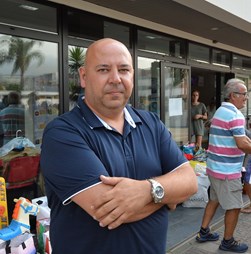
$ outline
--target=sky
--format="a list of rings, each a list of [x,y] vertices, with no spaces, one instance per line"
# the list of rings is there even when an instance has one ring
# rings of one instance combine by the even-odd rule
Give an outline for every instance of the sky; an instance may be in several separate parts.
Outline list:
[[[249,0],[205,0],[229,12],[251,23],[251,17],[250,13],[251,7],[251,1]]]

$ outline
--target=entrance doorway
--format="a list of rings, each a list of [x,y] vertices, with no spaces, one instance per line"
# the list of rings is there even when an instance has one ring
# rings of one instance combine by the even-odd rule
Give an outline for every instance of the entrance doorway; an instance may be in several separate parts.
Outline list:
[[[223,88],[226,83],[228,79],[234,78],[234,73],[224,72],[220,72],[213,70],[191,67],[191,91],[195,90],[195,89],[200,91],[200,96],[199,101],[205,104],[207,108],[209,117],[208,116],[208,121],[212,117],[215,111],[221,104],[224,98],[222,94]],[[203,147],[207,149],[208,141],[208,129],[205,129],[203,140]],[[191,142],[194,141],[192,137]]]
[[[135,90],[135,106],[138,108],[147,110],[157,114],[171,132],[174,139],[179,146],[185,144],[189,141],[190,133],[190,78],[190,67],[185,65],[168,63],[163,61],[148,57],[138,56],[138,83]]]

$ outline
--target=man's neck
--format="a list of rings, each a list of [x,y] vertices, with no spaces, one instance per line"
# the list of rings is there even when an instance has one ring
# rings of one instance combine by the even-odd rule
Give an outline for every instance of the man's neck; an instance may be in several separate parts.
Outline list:
[[[98,111],[96,110],[85,100],[85,102],[95,115],[101,119],[110,126],[112,127],[122,134],[123,133],[124,121],[124,108],[120,109],[112,110],[107,111],[107,110]]]

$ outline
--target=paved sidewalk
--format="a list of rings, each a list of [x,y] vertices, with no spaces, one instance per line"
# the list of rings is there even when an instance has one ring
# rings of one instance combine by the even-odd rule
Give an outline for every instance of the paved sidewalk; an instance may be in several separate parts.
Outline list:
[[[220,243],[223,237],[224,229],[224,223],[223,219],[216,224],[212,226],[212,231],[216,231],[220,234],[220,238],[218,241],[212,242],[198,243],[195,239],[195,235],[189,239],[172,249],[167,252],[167,254],[207,254],[214,253],[223,254],[232,253],[234,252],[220,251],[219,248]],[[246,214],[240,213],[238,223],[235,232],[234,236],[236,240],[241,240],[241,242],[245,242],[249,247],[249,249],[244,253],[249,254],[251,254],[251,214]]]

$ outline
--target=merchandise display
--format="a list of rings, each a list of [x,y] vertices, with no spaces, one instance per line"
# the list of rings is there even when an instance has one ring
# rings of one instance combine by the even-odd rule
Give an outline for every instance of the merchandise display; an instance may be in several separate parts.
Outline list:
[[[15,207],[12,215],[12,219],[10,225],[2,224],[2,229],[0,229],[0,254],[37,254],[35,253],[44,254],[51,254],[52,250],[50,242],[49,232],[50,218],[50,210],[47,202],[47,198],[44,196],[32,200],[32,202],[27,199],[23,197],[17,198],[19,199],[14,199]],[[30,225],[29,221],[30,215],[36,216],[36,233],[35,235],[30,232]],[[3,210],[4,212],[4,216],[8,218],[7,210]],[[3,225],[7,225],[4,228]],[[4,178],[3,181],[4,184]]]
[[[4,227],[0,230],[0,254],[10,253],[17,254],[35,254],[36,250],[34,240],[30,232],[30,223],[29,216],[31,215],[36,216],[39,211],[38,205],[33,203],[24,197],[19,198],[14,200],[15,204],[15,208],[13,212],[11,222],[8,226]]]
[[[210,186],[210,183],[208,177],[206,173],[206,167],[207,153],[205,149],[197,149],[194,143],[190,143],[192,144],[187,144],[182,146],[181,148],[183,152],[185,157],[189,160],[190,164],[193,168],[197,176],[198,186],[198,191],[187,200],[182,203],[182,206],[188,208],[205,208],[207,204],[209,199],[208,196],[208,190]]]
[[[7,201],[6,192],[5,179],[2,177],[0,177],[0,210],[0,229],[4,228],[9,225],[8,218],[8,212]]]
[[[7,241],[12,239],[19,235],[24,234],[22,233],[30,232],[30,228],[29,215],[31,215],[36,216],[39,210],[37,205],[33,204],[27,199],[21,197],[18,199],[14,199],[15,204],[16,202],[15,208],[12,215],[12,220],[9,226],[6,227],[0,230],[0,239]]]
[[[37,214],[36,221],[36,229],[37,247],[37,251],[41,254],[51,254],[51,248],[49,235],[50,217],[50,209],[48,206],[47,198],[45,195],[44,197],[40,197],[32,200],[32,204],[37,204],[39,207],[39,213]]]

